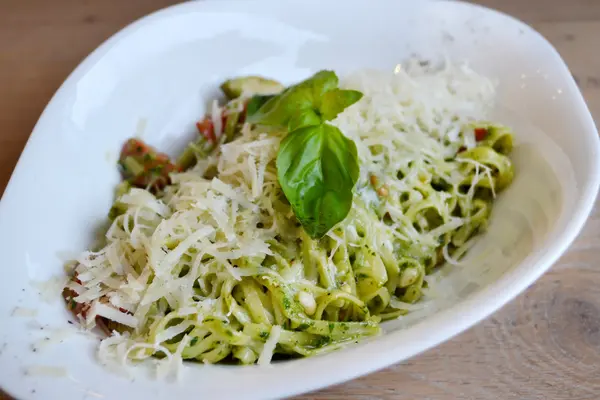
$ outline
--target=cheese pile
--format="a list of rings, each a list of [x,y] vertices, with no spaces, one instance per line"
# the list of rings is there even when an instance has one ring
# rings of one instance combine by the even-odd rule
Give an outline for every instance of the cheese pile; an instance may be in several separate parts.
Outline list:
[[[126,212],[115,219],[107,233],[105,246],[98,250],[83,252],[75,263],[74,272],[81,283],[72,281],[66,286],[78,294],[75,301],[91,305],[82,324],[91,329],[99,315],[130,329],[103,340],[99,350],[100,359],[107,365],[122,366],[130,360],[143,360],[158,352],[165,356],[159,362],[162,373],[180,369],[185,350],[193,339],[187,333],[209,317],[228,324],[233,315],[243,315],[222,291],[249,276],[261,276],[261,263],[269,258],[282,267],[277,272],[284,283],[302,289],[298,297],[305,311],[315,313],[317,294],[332,288],[319,288],[319,280],[305,274],[301,256],[285,257],[297,251],[294,244],[299,237],[306,239],[277,181],[275,158],[285,131],[245,125],[239,138],[224,145],[189,171],[172,175],[172,183],[160,199],[145,190],[132,189],[117,200],[126,207]],[[495,88],[490,80],[475,73],[465,65],[446,64],[444,68],[434,70],[415,61],[396,67],[395,73],[361,71],[346,78],[341,86],[362,91],[365,97],[332,122],[357,144],[361,173],[352,209],[347,219],[327,235],[333,247],[321,265],[335,282],[337,270],[334,257],[338,249],[365,246],[392,260],[400,247],[416,259],[427,257],[439,247],[439,237],[454,232],[470,220],[463,215],[452,215],[451,199],[462,195],[465,202],[474,201],[474,191],[458,194],[460,185],[468,178],[473,187],[486,178],[493,191],[491,167],[472,159],[456,160],[457,151],[474,148],[476,144],[471,122],[484,118],[493,104]],[[259,348],[258,363],[269,363],[279,340],[285,340],[287,330],[274,323],[265,343],[239,351],[237,357],[255,358],[247,350]],[[441,211],[443,222],[433,229],[426,229],[428,222],[419,212],[432,206]],[[424,192],[423,185],[430,185],[433,179],[442,179],[452,189]],[[178,321],[156,328],[166,310],[176,310]],[[392,291],[391,305],[408,309],[410,305],[395,298]],[[182,335],[182,339],[171,349],[163,343]],[[245,301],[264,302],[261,298],[247,295]],[[351,285],[340,288],[350,294],[357,292]],[[446,259],[452,259],[444,247]],[[221,115],[217,108],[212,115]]]

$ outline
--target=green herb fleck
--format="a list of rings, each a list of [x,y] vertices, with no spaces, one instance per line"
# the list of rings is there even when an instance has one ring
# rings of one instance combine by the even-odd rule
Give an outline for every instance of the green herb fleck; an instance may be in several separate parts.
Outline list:
[[[316,341],[315,346],[316,348],[320,348],[325,346],[331,343],[332,339],[330,336],[322,336]]]

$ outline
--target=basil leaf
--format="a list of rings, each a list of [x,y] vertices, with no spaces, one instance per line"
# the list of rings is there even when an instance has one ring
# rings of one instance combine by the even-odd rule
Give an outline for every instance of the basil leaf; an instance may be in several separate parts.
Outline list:
[[[312,109],[313,102],[310,91],[306,90],[295,90],[291,87],[282,94],[271,99],[264,104],[256,113],[249,117],[248,122],[253,123],[259,123],[263,125],[280,126],[287,126],[290,118],[294,114]]]
[[[346,138],[338,128],[328,124],[303,127],[292,132],[282,141],[276,163],[279,182],[297,217],[308,234],[313,238],[321,238],[334,226],[345,218],[352,206],[353,190],[359,175],[359,168],[356,145],[350,139]]]
[[[246,116],[249,117],[253,115],[269,100],[276,95],[255,95],[250,98],[247,104],[246,109]]]
[[[322,102],[320,108],[320,113],[324,121],[326,121],[335,119],[337,115],[353,104],[357,102],[362,98],[363,94],[359,91],[351,90],[334,89],[327,92],[323,95]]]
[[[297,129],[308,126],[320,125],[322,122],[320,117],[314,110],[310,109],[302,112],[299,112],[292,116],[288,123],[288,129],[290,132]]]
[[[282,142],[277,157],[277,169],[278,179],[285,195],[306,232],[313,238],[319,238],[326,234],[332,227],[344,219],[352,206],[353,188],[358,178],[359,169],[356,145],[342,134],[339,129],[324,122],[334,118],[347,107],[361,99],[362,93],[355,91],[338,89],[338,79],[334,71],[320,71],[308,79],[288,88],[280,94],[261,104],[255,99],[248,107],[247,122],[286,128],[291,132]]]
[[[297,87],[303,90],[309,90],[312,92],[313,104],[316,108],[320,107],[322,97],[327,92],[337,88],[339,80],[336,74],[333,71],[323,70],[318,72],[310,78],[297,85]]]
[[[338,79],[336,75],[333,71],[320,71],[308,79],[296,85],[290,87],[283,92],[268,101],[255,113],[249,117],[248,122],[253,123],[259,123],[264,125],[287,126],[291,118],[297,117],[310,110],[318,110],[321,104],[323,96],[325,93],[336,88],[338,84]]]

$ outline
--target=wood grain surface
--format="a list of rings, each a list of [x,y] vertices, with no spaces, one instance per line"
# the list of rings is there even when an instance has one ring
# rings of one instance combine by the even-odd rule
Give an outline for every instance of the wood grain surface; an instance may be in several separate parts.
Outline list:
[[[600,216],[597,206],[580,236],[558,263],[525,293],[483,322],[451,340],[406,362],[340,385],[302,396],[297,399],[389,399],[404,400],[425,399],[440,400],[463,399],[499,400],[510,399],[543,399],[596,400],[600,397]],[[21,151],[39,115],[54,92],[79,61],[109,36],[136,18],[174,2],[165,0],[0,0],[0,181],[3,191]],[[528,22],[550,40],[566,60],[579,84],[596,120],[600,121],[600,0],[479,0],[478,3],[504,11]]]

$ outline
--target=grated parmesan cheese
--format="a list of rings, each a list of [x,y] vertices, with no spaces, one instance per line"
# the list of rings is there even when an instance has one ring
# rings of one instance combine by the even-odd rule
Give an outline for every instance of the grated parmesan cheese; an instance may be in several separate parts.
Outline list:
[[[92,308],[92,313],[98,316],[101,316],[121,324],[131,327],[135,327],[139,324],[135,317],[99,302],[96,302]]]
[[[277,325],[273,325],[271,329],[268,338],[263,347],[263,349],[259,357],[258,362],[259,365],[265,365],[269,364],[271,360],[276,346],[279,340],[280,335],[282,330],[281,326]]]
[[[15,307],[11,315],[21,317],[32,318],[37,316],[38,312],[36,309],[27,308],[23,307]]]
[[[35,376],[58,377],[68,377],[69,375],[67,371],[64,367],[49,366],[43,365],[33,365],[25,368],[24,373],[28,376]]]
[[[160,351],[166,357],[155,361],[157,377],[181,376],[183,351],[189,342],[206,335],[201,325],[207,315],[222,322],[245,317],[234,300],[230,305],[221,295],[223,280],[240,282],[245,276],[255,276],[265,258],[283,258],[276,246],[282,242],[294,243],[301,233],[289,203],[283,200],[274,165],[280,143],[287,133],[275,129],[265,132],[245,124],[239,137],[219,148],[217,153],[198,161],[193,170],[170,175],[172,183],[160,199],[142,189],[134,189],[117,200],[126,206],[126,211],[115,219],[106,235],[108,245],[96,252],[85,252],[78,257],[76,271],[81,284],[72,281],[67,286],[77,293],[76,301],[92,304],[85,321],[89,329],[94,326],[97,315],[135,329],[129,334],[115,334],[101,342],[97,355],[102,363],[117,371],[127,370],[128,360],[143,360]],[[312,288],[320,278],[328,282],[322,290],[336,289],[339,272],[334,261],[338,249],[367,247],[383,257],[398,251],[398,242],[407,243],[407,253],[419,257],[434,253],[440,244],[439,237],[468,223],[468,219],[452,215],[447,203],[450,198],[443,191],[424,195],[418,188],[439,176],[456,189],[466,177],[445,159],[455,157],[461,147],[469,149],[477,145],[473,130],[463,129],[472,120],[484,117],[493,104],[495,87],[489,79],[475,74],[465,65],[447,66],[434,73],[416,63],[410,62],[396,69],[396,75],[371,71],[358,72],[343,80],[342,87],[364,92],[363,99],[340,114],[332,123],[357,144],[360,172],[352,209],[347,219],[327,235],[334,248],[328,255],[323,249],[310,250],[310,258],[318,260],[316,265],[303,265],[302,258],[277,260],[286,267],[280,270],[282,281],[294,286]],[[262,349],[252,349],[261,366],[270,363],[282,332],[281,325],[274,325]],[[296,292],[297,300],[308,315],[316,314],[319,293],[302,290]],[[491,168],[472,160],[462,160],[474,173],[472,184],[488,179],[494,191]],[[425,206],[441,210],[444,222],[430,230],[427,219],[419,214]],[[222,109],[215,100],[210,112],[216,137],[222,136]],[[428,307],[426,303],[409,304],[391,296],[390,306],[413,311]],[[158,330],[153,330],[168,309],[176,311],[180,319]],[[349,295],[357,295],[353,284],[340,287]],[[183,337],[175,349],[174,344],[162,344],[175,337]],[[306,271],[319,267],[319,276],[305,276]],[[400,193],[407,195],[405,201],[391,201]],[[452,263],[448,250],[444,247],[444,258]],[[460,195],[469,200],[474,195],[471,191]],[[271,322],[277,315],[268,311],[266,315]],[[422,289],[427,298],[433,292],[429,289]],[[207,170],[216,178],[205,178]]]

